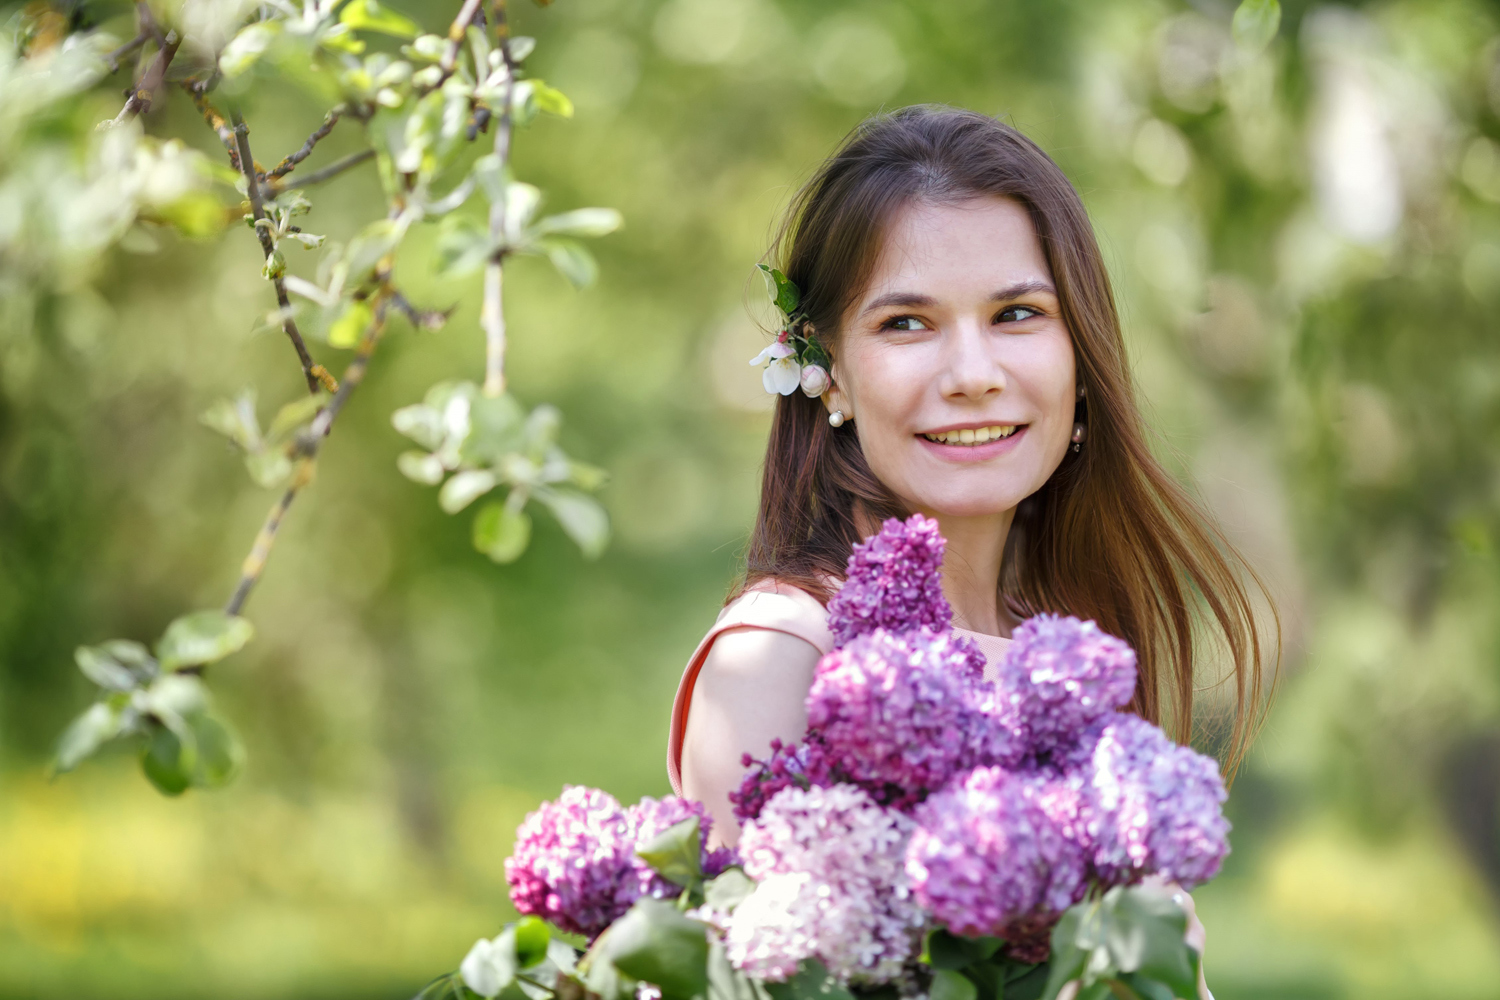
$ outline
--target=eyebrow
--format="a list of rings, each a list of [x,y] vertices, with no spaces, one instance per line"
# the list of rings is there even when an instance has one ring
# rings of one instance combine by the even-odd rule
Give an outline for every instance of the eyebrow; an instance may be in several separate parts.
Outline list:
[[[862,316],[881,309],[894,306],[907,306],[914,307],[931,306],[937,304],[937,299],[919,293],[898,291],[885,294],[875,299],[861,312]],[[993,302],[1008,301],[1030,293],[1043,292],[1056,295],[1055,287],[1047,281],[1033,279],[1016,283],[994,292],[988,299]]]

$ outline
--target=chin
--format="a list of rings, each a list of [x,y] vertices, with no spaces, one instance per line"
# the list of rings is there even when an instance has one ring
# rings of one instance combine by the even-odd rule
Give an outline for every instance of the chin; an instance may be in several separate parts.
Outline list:
[[[1012,485],[990,489],[975,488],[972,484],[966,484],[963,488],[951,490],[925,490],[917,493],[915,506],[938,516],[973,518],[997,516],[1015,508],[1029,493],[1018,493]]]

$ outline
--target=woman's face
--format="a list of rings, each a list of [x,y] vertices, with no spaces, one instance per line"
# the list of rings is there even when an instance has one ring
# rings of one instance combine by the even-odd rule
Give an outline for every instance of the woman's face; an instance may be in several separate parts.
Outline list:
[[[843,318],[832,374],[835,382],[824,401],[854,421],[864,455],[873,473],[911,509],[956,518],[1002,514],[1039,489],[1058,467],[1070,442],[1075,402],[1075,357],[1049,268],[1027,210],[1013,199],[983,196],[952,203],[911,202],[893,218],[869,284]]]

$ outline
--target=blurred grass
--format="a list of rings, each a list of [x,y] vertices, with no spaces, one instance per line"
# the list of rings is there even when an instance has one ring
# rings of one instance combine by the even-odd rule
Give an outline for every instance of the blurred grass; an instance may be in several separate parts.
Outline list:
[[[1500,943],[1481,832],[1457,824],[1458,751],[1497,725],[1500,364],[1492,320],[1500,279],[1500,217],[1484,156],[1500,104],[1493,9],[1474,1],[1287,8],[1281,36],[1263,60],[1237,64],[1224,51],[1229,5],[1047,3],[562,0],[542,12],[516,3],[519,31],[539,36],[532,69],[578,102],[574,122],[541,121],[517,140],[517,174],[544,187],[550,207],[619,206],[627,228],[599,244],[601,282],[579,294],[534,259],[508,265],[511,385],[524,402],[560,405],[567,451],[608,468],[615,544],[598,563],[585,563],[549,520],[521,562],[497,568],[471,550],[468,518],[443,516],[432,491],[400,478],[389,414],[440,380],[481,370],[477,283],[433,279],[423,233],[398,263],[398,280],[419,303],[458,308],[442,333],[395,328],[325,451],[316,484],[296,506],[249,610],[258,640],[212,674],[216,696],[249,745],[247,772],[227,791],[164,801],[118,756],[51,783],[41,776],[53,738],[90,695],[70,663],[72,646],[116,635],[148,638],[184,609],[221,603],[271,496],[250,485],[234,455],[196,420],[212,400],[254,383],[264,411],[298,394],[299,376],[279,332],[251,332],[272,304],[249,233],[119,250],[37,302],[35,322],[0,334],[0,997],[407,997],[509,916],[502,865],[519,818],[566,782],[603,786],[623,800],[664,793],[667,711],[682,663],[719,608],[750,525],[769,409],[748,359],[764,342],[744,308],[762,295],[752,271],[778,209],[844,131],[872,110],[931,99],[1007,116],[1055,155],[1088,201],[1119,293],[1132,360],[1164,458],[1205,497],[1278,594],[1288,639],[1285,683],[1256,755],[1231,799],[1235,853],[1224,876],[1195,894],[1209,932],[1208,975],[1218,998],[1493,997]],[[246,112],[260,157],[295,148],[323,115],[296,92],[257,92]],[[378,189],[369,169],[316,192],[308,227],[344,239],[363,221]],[[149,126],[220,155],[191,108],[174,93]],[[1400,224],[1371,238],[1367,226],[1395,183]],[[356,130],[339,126],[311,166],[359,148]],[[432,30],[448,11],[406,4]],[[113,115],[116,99],[101,92],[91,117]],[[292,270],[310,274],[317,254],[293,254]],[[1396,174],[1359,172],[1387,155]],[[1344,144],[1319,154],[1330,129]]]

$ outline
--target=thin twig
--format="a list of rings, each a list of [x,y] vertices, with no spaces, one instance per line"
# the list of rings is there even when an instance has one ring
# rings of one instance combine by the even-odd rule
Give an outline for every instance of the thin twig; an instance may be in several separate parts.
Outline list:
[[[298,440],[299,454],[291,482],[270,510],[242,565],[240,579],[225,609],[227,614],[237,615],[263,573],[268,557],[286,513],[300,491],[312,480],[318,453],[334,422],[350,395],[361,383],[385,323],[387,304],[383,294],[377,302],[371,322],[357,347],[355,355],[346,369],[337,392],[316,416],[306,432]]]
[[[224,147],[235,170],[243,172],[239,158],[236,138],[233,130],[227,122],[208,101],[203,91],[191,81],[183,81],[182,85],[207,124],[213,129]]]
[[[150,37],[145,31],[141,31],[131,40],[125,43],[109,53],[105,58],[109,65],[111,74],[120,71],[120,60],[141,48]]]
[[[330,133],[344,111],[342,104],[329,111],[320,127],[311,134],[300,149],[284,159],[264,176],[268,180],[281,177],[290,172],[311,154],[315,145]]]
[[[495,253],[487,263],[484,274],[481,326],[486,337],[486,371],[483,391],[487,396],[498,397],[505,392],[504,358],[506,347],[506,330],[503,309],[503,250]],[[515,70],[508,43],[509,30],[505,0],[494,0],[493,8],[497,39],[507,72],[500,100],[501,106],[494,137],[494,150],[503,176],[509,158],[512,128],[511,95],[515,77]],[[489,225],[491,238],[498,242],[503,235],[505,216],[504,198],[490,205]]]
[[[308,187],[330,179],[347,170],[373,158],[376,152],[372,149],[367,149],[342,158],[319,170],[303,175],[292,183],[285,184],[277,183],[268,186],[276,192]]]
[[[164,81],[167,70],[182,42],[175,31],[165,34],[156,57],[128,98],[120,113],[104,125],[109,126],[118,125],[136,115],[148,113],[151,107],[154,93]]]
[[[454,307],[444,310],[426,310],[415,307],[400,291],[391,291],[391,302],[408,320],[414,327],[427,330],[440,329],[446,322]]]
[[[437,81],[429,87],[425,88],[424,93],[439,89],[456,70],[457,62],[468,27],[482,14],[483,0],[466,0],[451,24],[448,33],[448,44],[439,62],[440,75]],[[482,75],[487,67],[476,67],[476,72]]]
[[[256,233],[262,246],[264,256],[269,260],[275,251],[275,245],[267,228],[258,224],[265,219],[262,194],[248,138],[248,128],[238,113],[233,112],[234,128],[240,168],[247,181],[247,187]],[[283,329],[297,353],[310,393],[319,391],[319,379],[313,371],[314,363],[292,316],[290,300],[283,281],[279,276],[272,279],[278,301]]]

